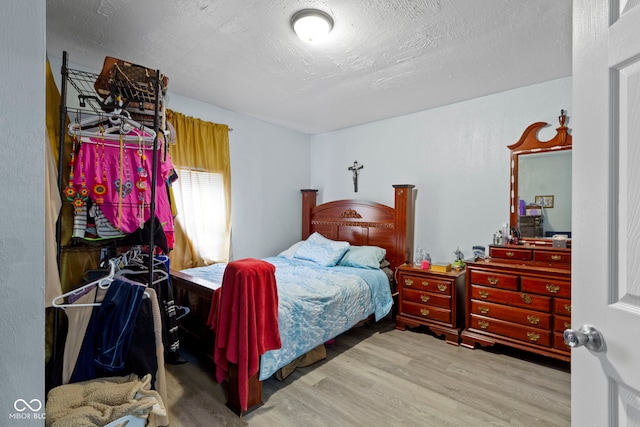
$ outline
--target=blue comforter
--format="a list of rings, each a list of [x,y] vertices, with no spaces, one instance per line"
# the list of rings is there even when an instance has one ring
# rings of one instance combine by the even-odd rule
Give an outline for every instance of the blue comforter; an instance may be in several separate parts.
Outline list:
[[[261,359],[260,380],[267,379],[279,369],[317,346],[346,331],[373,313],[376,321],[387,315],[393,304],[387,275],[380,270],[337,266],[333,267],[322,267],[311,262],[280,257],[271,257],[263,259],[275,266],[279,300],[278,317],[282,348],[266,352]],[[184,272],[211,282],[213,290],[220,286],[226,264],[222,263],[209,266],[189,269]]]

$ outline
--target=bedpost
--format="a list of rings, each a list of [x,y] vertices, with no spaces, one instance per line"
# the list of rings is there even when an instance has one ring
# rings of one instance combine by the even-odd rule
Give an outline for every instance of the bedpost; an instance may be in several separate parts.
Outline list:
[[[310,234],[311,226],[311,211],[316,205],[317,194],[318,190],[314,189],[301,189],[302,197],[302,241],[308,238]]]
[[[392,261],[396,267],[412,260],[413,256],[414,236],[414,214],[415,208],[414,185],[407,184],[401,185],[393,185],[395,192],[395,204],[394,208],[395,214],[396,242],[396,259]]]
[[[231,363],[229,367],[228,379],[225,382],[227,394],[226,398],[227,398],[226,406],[230,409],[237,415],[241,417],[258,408],[263,405],[262,396],[262,383],[259,379],[259,372],[253,375],[248,378],[248,390],[247,409],[243,410],[240,401],[238,370],[238,365]]]

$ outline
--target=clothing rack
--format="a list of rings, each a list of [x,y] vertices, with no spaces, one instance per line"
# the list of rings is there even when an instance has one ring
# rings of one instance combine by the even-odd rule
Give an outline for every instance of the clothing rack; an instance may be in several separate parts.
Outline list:
[[[96,81],[105,82],[104,77],[97,74],[69,68],[68,61],[68,53],[64,50],[62,60],[61,73],[62,77],[61,88],[60,119],[60,134],[58,144],[58,188],[61,195],[65,187],[65,164],[70,153],[65,153],[65,142],[68,131],[66,120],[69,113],[75,111],[77,115],[82,114],[89,116],[107,116],[114,113],[120,114],[119,108],[132,104],[134,111],[137,105],[142,110],[144,105],[153,104],[154,110],[152,128],[155,132],[151,146],[154,154],[152,164],[149,209],[150,213],[148,245],[149,251],[149,261],[148,265],[149,277],[148,283],[152,283],[154,279],[154,271],[153,256],[156,246],[154,241],[156,208],[156,182],[158,171],[158,158],[155,154],[158,150],[158,135],[160,107],[160,101],[163,90],[160,71],[156,70],[155,76],[150,78],[154,89],[152,93],[144,93],[137,90],[127,82],[122,80],[110,80],[108,84],[112,93],[104,100],[97,92],[95,88]],[[58,219],[56,226],[56,254],[58,267],[61,263],[62,241],[62,225],[63,219],[61,214]],[[54,361],[58,350],[56,347],[59,324],[59,312],[56,308],[53,319],[53,340],[52,355]],[[73,108],[69,106],[69,89],[73,89],[77,97],[78,106]],[[125,102],[116,102],[116,97]]]

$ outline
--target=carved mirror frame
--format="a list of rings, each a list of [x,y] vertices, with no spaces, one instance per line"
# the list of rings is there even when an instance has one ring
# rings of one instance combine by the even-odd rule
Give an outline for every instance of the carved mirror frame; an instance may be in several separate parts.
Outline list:
[[[508,146],[510,152],[510,227],[518,227],[519,222],[518,219],[519,214],[518,199],[518,173],[519,157],[524,155],[572,149],[572,136],[568,133],[568,129],[565,125],[567,116],[565,110],[561,110],[559,118],[560,127],[556,128],[557,133],[553,138],[547,141],[541,141],[538,137],[538,132],[549,124],[545,122],[536,122],[527,127],[518,142]],[[523,238],[523,240],[540,240],[545,238]]]

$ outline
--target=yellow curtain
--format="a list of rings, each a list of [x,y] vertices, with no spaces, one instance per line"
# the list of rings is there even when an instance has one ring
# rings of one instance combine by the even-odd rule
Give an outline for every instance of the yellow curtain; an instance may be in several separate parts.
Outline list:
[[[73,206],[69,203],[63,203],[61,209],[59,205],[56,210],[61,211],[62,228],[61,242],[60,267],[55,266],[55,273],[59,278],[58,287],[63,292],[68,292],[83,283],[82,274],[88,269],[97,267],[99,262],[100,248],[92,248],[83,250],[75,250],[70,247],[73,222]],[[57,86],[48,59],[46,69],[46,124],[48,140],[53,158],[48,160],[48,167],[53,169],[57,178],[60,135],[60,114],[61,96]],[[63,161],[63,187],[67,185],[69,169],[69,159],[68,154],[71,150],[71,139],[65,134],[65,145],[64,152],[67,156]],[[56,187],[55,194],[50,198],[60,200],[60,195]],[[51,238],[56,239],[54,235],[46,240],[49,246]],[[55,251],[52,258],[55,265]],[[65,117],[65,126],[69,119]],[[51,280],[49,274],[47,280]]]
[[[218,253],[221,259],[212,260],[204,258],[193,236],[188,236],[185,232],[186,224],[190,219],[189,210],[190,206],[176,206],[177,214],[174,226],[174,249],[170,252],[171,268],[177,270],[209,264],[213,262],[224,262],[229,261],[231,228],[231,186],[228,126],[223,124],[217,124],[190,117],[167,109],[167,120],[175,127],[176,144],[170,147],[171,159],[175,169],[179,171],[180,169],[215,173],[222,175],[222,185],[224,192],[224,217],[226,222]],[[179,188],[183,194],[191,189],[180,188],[186,181],[181,179],[178,171],[178,180],[172,185]]]
[[[46,231],[45,286],[45,306],[49,307],[53,297],[60,295],[61,289],[59,273],[57,264],[56,245],[56,223],[62,204],[57,184],[58,177],[57,168],[57,156],[60,131],[59,113],[60,101],[60,95],[55,84],[49,61],[47,59],[46,64],[46,131],[45,150],[46,160],[45,167],[46,173],[45,178],[46,190],[45,209]]]

